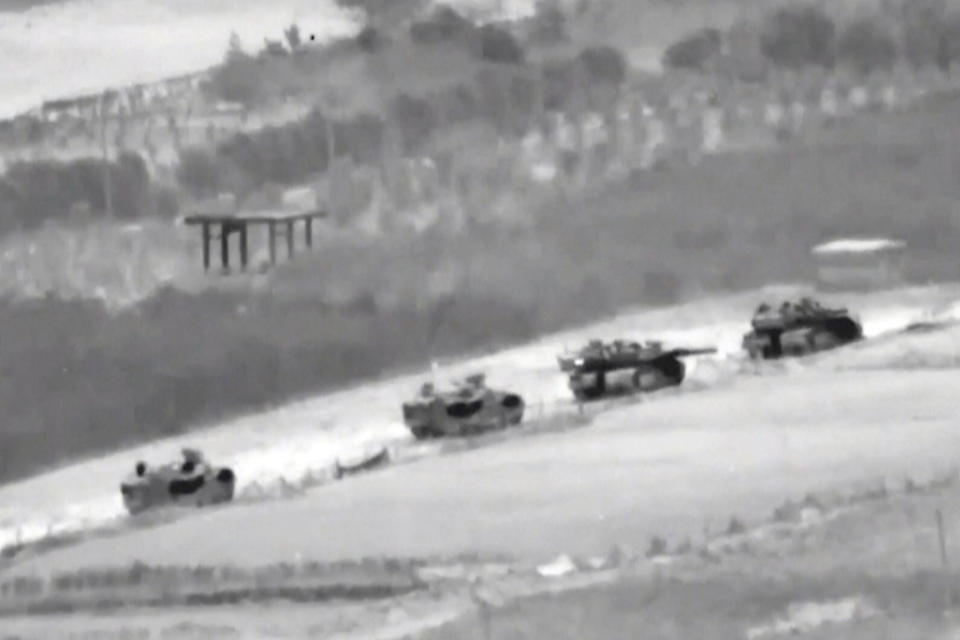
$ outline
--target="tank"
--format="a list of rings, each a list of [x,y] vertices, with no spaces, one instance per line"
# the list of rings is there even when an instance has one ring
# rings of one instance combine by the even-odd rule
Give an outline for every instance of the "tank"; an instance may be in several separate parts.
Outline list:
[[[798,302],[785,301],[776,309],[765,303],[758,306],[751,320],[751,331],[745,334],[741,344],[752,359],[775,359],[787,356],[801,356],[823,351],[861,340],[864,336],[860,320],[846,308],[828,308],[811,298],[803,298]]]
[[[561,372],[567,373],[569,387],[577,399],[583,401],[596,399],[608,396],[652,392],[668,387],[681,385],[685,377],[687,368],[681,358],[690,356],[716,353],[716,348],[665,348],[662,342],[656,341],[639,342],[619,340],[608,342],[593,339],[578,351],[557,357]]]
[[[477,435],[488,432],[501,430],[521,424],[524,415],[525,401],[521,395],[512,391],[493,389],[487,386],[484,374],[474,374],[454,384],[448,390],[437,390],[431,382],[424,383],[416,397],[402,404],[404,422],[416,439]]]
[[[171,506],[199,507],[226,502],[233,500],[236,482],[234,471],[228,467],[216,467],[209,464],[199,450],[183,448],[182,459],[151,468],[144,461],[138,461],[132,474],[122,482],[120,488],[125,508],[132,515],[160,507]]]

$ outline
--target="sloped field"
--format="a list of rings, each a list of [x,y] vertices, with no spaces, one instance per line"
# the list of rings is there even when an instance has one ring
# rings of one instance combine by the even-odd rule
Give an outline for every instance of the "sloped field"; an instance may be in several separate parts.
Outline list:
[[[800,293],[797,288],[774,289],[634,314],[468,362],[450,363],[436,374],[441,380],[481,368],[491,384],[519,389],[528,399],[531,420],[574,410],[553,357],[558,351],[590,337],[662,338],[674,343],[718,345],[721,354],[692,361],[686,385],[596,416],[592,426],[572,433],[517,439],[479,450],[436,457],[328,486],[291,500],[226,508],[48,555],[58,565],[174,554],[199,561],[209,556],[250,563],[302,553],[310,556],[399,555],[468,549],[540,554],[556,548],[596,549],[629,533],[696,530],[708,518],[723,518],[730,509],[752,511],[790,490],[868,475],[948,464],[953,460],[953,371],[836,371],[841,352],[759,369],[743,368],[737,348],[745,322],[757,301]],[[403,445],[411,441],[399,418],[399,405],[424,377],[408,376],[297,403],[199,432],[188,439],[169,439],[70,467],[0,489],[8,541],[110,521],[122,513],[116,484],[137,459],[157,460],[176,455],[181,445],[199,446],[213,459],[236,467],[243,491],[283,479],[292,485],[328,470],[337,457],[380,443]],[[955,293],[948,289],[917,289],[844,300],[861,313],[868,335],[875,336],[943,304]],[[915,339],[917,335],[878,342],[878,349]],[[245,531],[226,542],[212,531]]]

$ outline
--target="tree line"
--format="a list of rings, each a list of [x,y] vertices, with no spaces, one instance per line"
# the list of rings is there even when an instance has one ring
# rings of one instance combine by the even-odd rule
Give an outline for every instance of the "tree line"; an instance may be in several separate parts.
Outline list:
[[[441,6],[428,19],[415,22],[408,28],[413,42],[427,46],[443,42],[460,43],[476,54],[479,62],[472,75],[427,95],[399,92],[391,98],[380,113],[360,113],[348,119],[331,119],[320,106],[299,121],[234,135],[214,147],[195,147],[183,151],[178,176],[180,185],[199,198],[225,190],[242,196],[268,183],[293,184],[325,171],[335,157],[348,157],[358,164],[378,164],[388,142],[404,157],[423,152],[442,130],[453,125],[476,120],[485,121],[506,137],[524,135],[546,111],[576,112],[588,109],[610,112],[628,72],[623,53],[611,46],[585,47],[576,54],[540,63],[527,62],[522,45],[512,33],[494,25],[475,25],[452,10]],[[555,18],[549,18],[544,26],[534,25],[540,39],[562,38],[562,29]],[[368,29],[357,36],[358,41],[382,36],[371,36]]]
[[[39,228],[48,222],[62,220],[73,215],[101,214],[109,209],[119,219],[131,219],[151,214],[172,215],[177,211],[176,195],[170,190],[161,187],[152,181],[146,164],[141,155],[131,152],[124,152],[113,161],[106,163],[99,159],[86,158],[70,161],[43,160],[12,163],[0,180],[0,233]]]
[[[945,0],[910,0],[870,15],[860,15],[844,22],[834,20],[820,5],[806,4],[782,6],[768,13],[759,24],[752,25],[756,55],[771,67],[785,69],[812,67],[831,69],[844,68],[863,75],[890,70],[899,62],[904,62],[914,69],[933,68],[948,71],[960,61],[960,9],[948,7]],[[733,35],[714,28],[702,28],[685,36],[666,49],[663,58],[664,65],[673,68],[706,71],[713,69],[722,57],[724,41]]]
[[[388,143],[404,156],[423,152],[445,127],[474,120],[484,120],[505,136],[521,135],[538,124],[538,118],[546,111],[577,113],[589,108],[609,115],[628,72],[623,53],[611,46],[596,46],[536,63],[528,61],[525,47],[568,42],[564,14],[554,8],[541,9],[526,30],[525,44],[512,32],[498,25],[477,25],[442,4],[431,14],[406,26],[408,38],[419,47],[447,43],[465,47],[479,61],[472,75],[425,96],[402,92],[392,97],[379,113],[361,113],[337,120],[318,108],[299,121],[236,134],[212,147],[193,147],[182,151],[177,175],[179,188],[197,198],[227,190],[243,197],[267,184],[296,184],[326,171],[335,157],[346,157],[360,164],[377,165]],[[949,11],[942,0],[911,0],[896,11],[858,18],[840,25],[817,5],[789,5],[770,11],[755,29],[756,50],[767,64],[780,68],[849,66],[862,73],[886,69],[902,59],[917,69],[930,66],[948,69],[960,58],[960,12]],[[177,197],[171,190],[152,184],[145,163],[137,153],[126,152],[106,169],[99,159],[83,159],[70,162],[40,161],[14,163],[0,179],[0,232],[33,227],[70,215],[78,203],[97,213],[107,210],[106,193],[109,182],[113,214],[122,218],[177,212]],[[301,55],[304,38],[293,24],[284,34],[287,45],[268,40],[259,55],[247,56],[233,38],[225,59],[208,89],[223,99],[255,100],[262,96],[259,64],[264,58]],[[688,35],[667,49],[663,57],[666,66],[709,71],[732,34],[708,27]],[[368,52],[390,41],[380,21],[372,22],[346,46]]]

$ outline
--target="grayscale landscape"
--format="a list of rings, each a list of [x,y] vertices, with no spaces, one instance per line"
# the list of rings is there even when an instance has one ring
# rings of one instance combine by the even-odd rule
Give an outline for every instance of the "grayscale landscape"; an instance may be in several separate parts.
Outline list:
[[[448,0],[204,0],[0,0],[0,520],[0,638],[105,638],[569,639],[951,638],[960,634],[960,476],[960,74],[960,4],[947,0],[818,3],[734,0]]]

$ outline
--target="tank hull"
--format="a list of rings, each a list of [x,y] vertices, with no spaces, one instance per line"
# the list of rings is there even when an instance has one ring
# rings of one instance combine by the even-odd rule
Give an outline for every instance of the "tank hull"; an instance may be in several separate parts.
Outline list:
[[[503,391],[488,390],[471,398],[447,397],[441,396],[404,403],[403,408],[404,423],[416,439],[423,440],[435,438],[473,436],[496,431],[501,431],[521,424],[524,416],[525,408],[525,400],[519,394]]]
[[[205,467],[185,472],[180,465],[166,465],[130,478],[121,483],[121,494],[125,509],[132,515],[155,509],[166,507],[201,507],[228,502],[234,498],[236,483],[235,473],[228,467]]]
[[[863,339],[863,330],[859,320],[844,310],[826,310],[815,314],[794,316],[786,319],[773,315],[762,317],[755,317],[752,323],[752,330],[743,335],[742,347],[752,359],[778,359],[784,357],[798,357],[834,349]]]
[[[569,374],[568,385],[576,399],[580,401],[589,401],[603,398],[655,392],[665,388],[681,385],[686,375],[686,365],[676,357],[664,357],[634,367],[608,370],[593,368],[589,370],[575,370]]]

